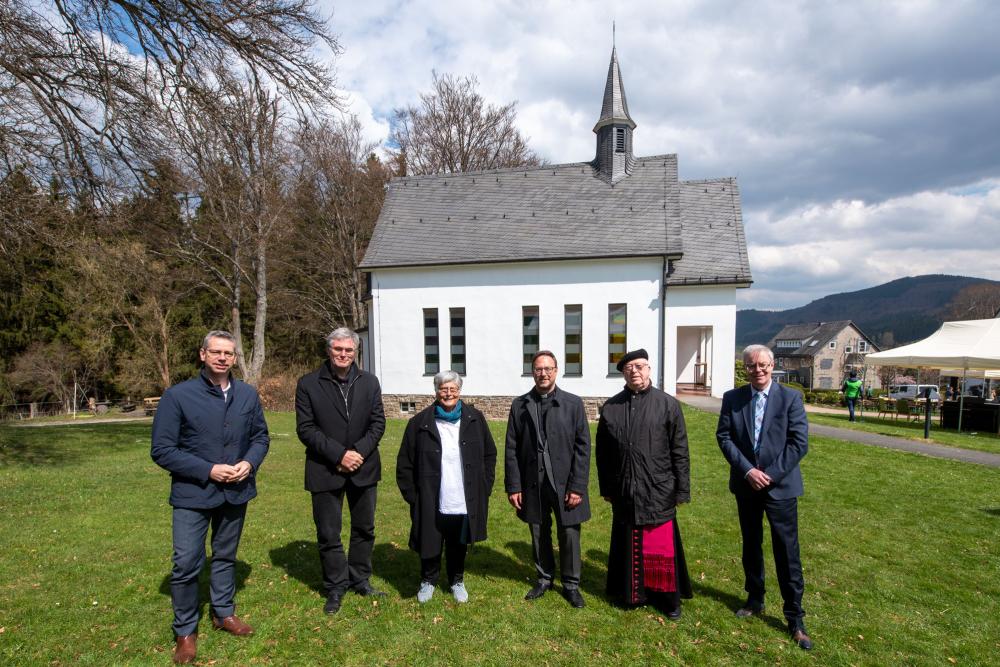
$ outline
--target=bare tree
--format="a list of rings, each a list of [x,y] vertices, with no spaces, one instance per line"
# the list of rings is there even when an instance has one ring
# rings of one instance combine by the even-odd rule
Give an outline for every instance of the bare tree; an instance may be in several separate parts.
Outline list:
[[[957,293],[951,301],[948,315],[949,319],[958,320],[988,319],[1000,316],[1000,283],[990,281],[968,285]]]
[[[187,352],[178,346],[178,326],[173,313],[191,292],[193,284],[178,268],[169,264],[169,258],[150,251],[146,245],[136,240],[113,241],[99,239],[83,241],[72,255],[79,281],[67,294],[77,300],[76,318],[85,320],[94,337],[113,342],[115,329],[124,331],[135,348],[135,354],[129,355],[126,368],[119,372],[119,378],[130,390],[139,391],[157,388],[161,391],[173,384],[172,372],[175,363]]]
[[[187,199],[174,252],[204,272],[203,285],[230,304],[231,330],[237,340],[238,364],[245,380],[253,385],[259,381],[264,366],[269,287],[269,253],[272,242],[288,228],[288,191],[295,175],[292,171],[280,99],[252,77],[241,79],[219,69],[214,87],[192,90],[183,100],[184,114],[168,116],[179,151],[177,158],[187,171],[190,192],[196,193],[195,211]],[[247,298],[254,309],[252,343],[248,349],[243,340],[242,312]]]
[[[432,92],[420,95],[420,104],[395,110],[391,139],[398,147],[402,175],[462,172],[540,164],[540,158],[528,147],[527,140],[516,127],[516,101],[502,106],[489,105],[477,91],[478,82],[475,77],[458,77],[448,74],[439,76],[434,72]]]
[[[296,269],[296,282],[301,286],[295,296],[298,307],[308,309],[320,331],[347,324],[354,327],[364,326],[366,317],[362,302],[366,289],[364,277],[358,268],[370,239],[384,199],[386,186],[392,175],[390,168],[375,156],[376,142],[365,142],[359,120],[354,116],[332,123],[304,128],[298,135],[299,160],[302,166],[297,197],[297,207],[302,242],[288,254]]]
[[[317,56],[313,48],[318,41],[337,54],[339,46],[310,0],[31,0],[1,0],[0,5],[0,169],[28,168],[40,183],[54,173],[63,176],[79,191],[93,190],[124,175],[140,176],[148,166],[137,144],[149,141],[161,126],[155,121],[159,108],[172,106],[177,96],[208,81],[222,64],[240,69],[273,87],[298,109],[317,109],[336,102],[331,71]]]

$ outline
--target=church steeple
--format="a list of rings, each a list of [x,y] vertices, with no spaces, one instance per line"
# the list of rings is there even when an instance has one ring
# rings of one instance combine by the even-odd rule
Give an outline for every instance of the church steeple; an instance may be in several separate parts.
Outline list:
[[[601,114],[593,130],[597,135],[597,152],[594,165],[604,178],[613,183],[630,174],[634,163],[632,145],[632,134],[636,124],[629,115],[626,98],[615,47],[613,47],[602,104]]]

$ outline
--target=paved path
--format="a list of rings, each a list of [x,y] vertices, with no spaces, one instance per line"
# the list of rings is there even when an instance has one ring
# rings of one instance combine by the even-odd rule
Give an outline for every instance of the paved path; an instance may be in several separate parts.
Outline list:
[[[58,426],[99,424],[110,423],[131,423],[152,422],[153,416],[145,416],[140,412],[138,416],[132,417],[106,417],[102,418],[96,417],[81,417],[77,419],[68,419],[53,421],[36,421],[30,420],[12,421],[6,423],[9,425],[20,427],[35,427]]]
[[[851,429],[815,424],[810,424],[810,433],[857,443],[920,454],[933,457],[972,463],[1000,468],[1000,454],[964,449],[906,439]],[[708,396],[682,394],[677,397],[682,402],[704,411],[718,413],[721,408],[721,399]],[[807,412],[840,413],[835,409],[806,405]]]

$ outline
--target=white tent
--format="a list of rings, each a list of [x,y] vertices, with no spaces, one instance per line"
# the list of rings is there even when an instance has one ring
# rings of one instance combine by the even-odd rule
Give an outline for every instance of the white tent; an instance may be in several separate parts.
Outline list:
[[[881,366],[897,366],[909,368],[959,369],[964,370],[1000,370],[1000,318],[979,320],[946,322],[932,335],[918,342],[881,352],[868,354],[865,358],[866,364]]]
[[[915,343],[881,352],[869,354],[865,357],[865,363],[878,366],[896,366],[912,368],[959,369],[963,372],[963,386],[969,370],[987,371],[1000,369],[1000,318],[979,320],[946,322],[931,336]],[[961,431],[964,391],[960,395],[958,430]]]

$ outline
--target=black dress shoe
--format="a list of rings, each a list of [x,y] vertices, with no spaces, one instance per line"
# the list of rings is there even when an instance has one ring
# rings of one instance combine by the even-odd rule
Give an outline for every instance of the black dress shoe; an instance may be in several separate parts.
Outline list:
[[[379,597],[387,595],[385,592],[373,588],[370,584],[367,583],[363,585],[356,588],[352,589],[354,593],[363,596],[375,596]]]
[[[792,639],[802,650],[811,650],[813,646],[810,638],[803,627],[798,627],[790,630]]]
[[[735,612],[735,616],[739,618],[744,618],[752,616],[761,615],[764,611],[765,608],[763,604],[756,604],[748,600],[744,605]]]
[[[681,606],[679,605],[674,609],[668,610],[666,615],[668,619],[673,621],[681,619],[682,613]]]
[[[534,600],[541,597],[551,588],[551,584],[547,583],[538,583],[524,595],[524,600]]]
[[[563,597],[569,602],[572,607],[577,608],[583,608],[585,605],[584,599],[578,589],[567,589],[563,588],[562,593]]]
[[[329,614],[335,614],[341,609],[341,600],[342,594],[339,592],[331,592],[328,596],[323,609],[324,613]]]

